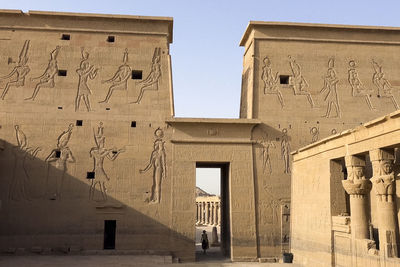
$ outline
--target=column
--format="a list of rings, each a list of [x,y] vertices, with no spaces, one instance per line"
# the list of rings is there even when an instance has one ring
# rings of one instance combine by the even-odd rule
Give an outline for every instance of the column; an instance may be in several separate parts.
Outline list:
[[[221,202],[219,202],[218,205],[218,224],[220,227],[221,223],[221,215],[222,217],[221,212]]]
[[[210,202],[211,207],[210,208],[210,214],[211,212],[210,217],[210,225],[213,225],[214,223],[214,211],[215,205],[214,207],[214,202]]]
[[[374,149],[376,150],[369,151],[373,169],[373,176],[371,179],[377,200],[378,226],[380,247],[381,255],[384,257],[398,257],[398,221],[396,211],[395,193],[396,189],[395,179],[393,170],[394,154],[394,150]]]
[[[350,203],[351,225],[351,231],[353,239],[369,239],[369,214],[367,209],[368,207],[368,195],[372,187],[371,181],[364,176],[365,160],[365,156],[345,156],[345,162],[346,166],[348,175],[347,180],[343,180],[342,184],[345,190],[350,196]]]
[[[209,224],[209,203],[207,202],[205,202],[205,224]]]
[[[200,202],[201,214],[201,219],[200,223],[203,224],[205,223],[205,218],[204,205],[205,203],[204,202]]]
[[[196,202],[196,223],[197,225],[200,221],[200,215],[199,217],[200,213],[200,211],[199,213],[200,209],[199,202]]]
[[[214,220],[213,221],[213,225],[216,226],[217,224],[217,202],[214,202],[213,216]]]

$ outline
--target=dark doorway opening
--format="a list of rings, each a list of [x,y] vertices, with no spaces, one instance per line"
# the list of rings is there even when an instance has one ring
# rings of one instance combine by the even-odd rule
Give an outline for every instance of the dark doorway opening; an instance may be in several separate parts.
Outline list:
[[[115,245],[116,229],[116,220],[105,220],[104,223],[104,249],[115,249]]]
[[[197,216],[196,225],[196,261],[209,260],[220,260],[225,261],[231,258],[231,246],[230,223],[230,215],[229,198],[230,194],[229,189],[229,163],[196,162],[196,186],[201,185],[201,180],[205,178],[200,176],[201,170],[210,169],[212,177],[208,177],[210,186],[205,186],[204,191],[211,191],[210,193],[215,196],[196,197],[196,212]],[[204,230],[208,231],[207,232],[210,248],[203,254],[200,241],[201,239],[201,232]],[[212,230],[213,226],[217,228],[218,236],[218,245],[211,246],[214,240]],[[214,189],[218,187],[218,191]],[[219,200],[216,200],[218,196]]]

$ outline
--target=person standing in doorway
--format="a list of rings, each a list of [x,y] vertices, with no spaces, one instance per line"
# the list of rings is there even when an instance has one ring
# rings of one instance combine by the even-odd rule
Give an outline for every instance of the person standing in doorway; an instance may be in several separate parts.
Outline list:
[[[201,236],[201,241],[203,252],[203,254],[206,254],[206,250],[209,248],[209,244],[208,237],[206,231],[207,230],[203,230],[203,232]]]

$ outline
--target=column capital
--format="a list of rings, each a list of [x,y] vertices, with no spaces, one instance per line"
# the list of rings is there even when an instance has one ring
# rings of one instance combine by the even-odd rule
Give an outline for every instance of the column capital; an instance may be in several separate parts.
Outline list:
[[[366,164],[364,156],[354,155],[350,155],[345,157],[345,163],[348,175],[346,180],[342,180],[342,184],[346,192],[350,195],[354,195],[363,196],[369,193],[372,187],[371,181],[367,179],[364,174],[364,169]]]
[[[385,150],[381,149],[376,149],[369,152],[372,164],[373,170],[373,176],[371,180],[374,186],[374,189],[377,195],[379,200],[389,202],[393,202],[393,197],[392,197],[395,193],[395,180],[393,168],[394,158],[394,151]]]

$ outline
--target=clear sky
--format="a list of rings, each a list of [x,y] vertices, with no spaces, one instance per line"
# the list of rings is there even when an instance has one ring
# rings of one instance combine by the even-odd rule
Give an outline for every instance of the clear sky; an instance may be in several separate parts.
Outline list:
[[[160,16],[169,16],[174,18],[174,39],[171,48],[176,117],[219,117],[238,118],[239,112],[242,63],[243,48],[238,46],[249,20],[344,24],[365,25],[400,26],[400,1],[392,0],[338,0],[334,1],[318,0],[171,0],[114,0],[110,1],[66,0],[2,0],[0,7],[4,9],[38,10],[76,12],[116,14]]]

